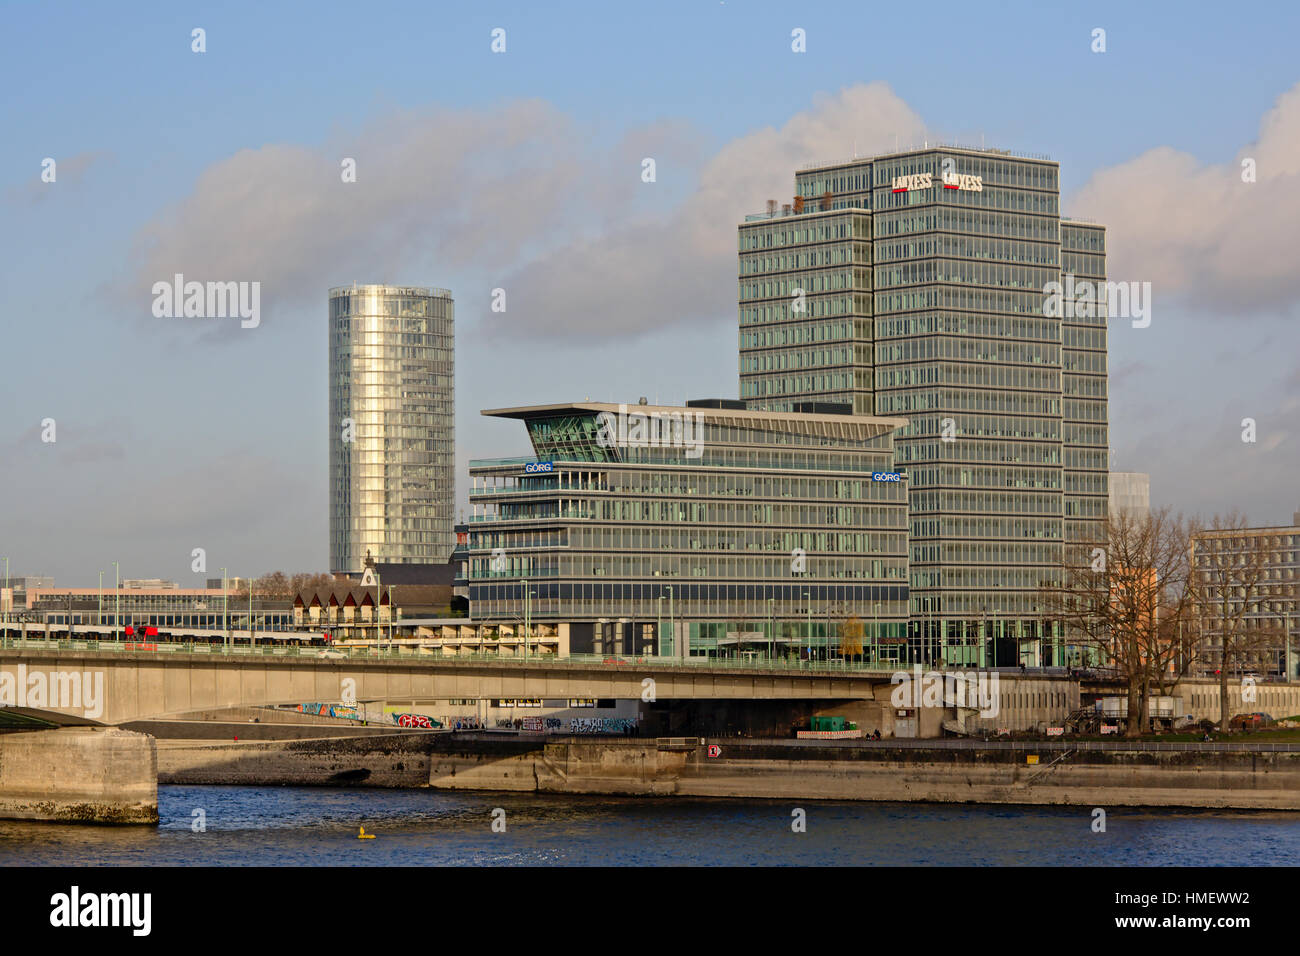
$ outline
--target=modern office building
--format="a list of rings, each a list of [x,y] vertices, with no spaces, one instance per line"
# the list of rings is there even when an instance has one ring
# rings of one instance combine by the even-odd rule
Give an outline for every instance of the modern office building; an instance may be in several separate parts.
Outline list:
[[[152,626],[167,628],[221,629],[227,627],[247,631],[250,611],[257,631],[283,631],[293,627],[291,604],[288,600],[254,598],[251,607],[246,592],[241,594],[227,582],[227,588],[186,589],[171,587],[97,588],[35,588],[28,592],[25,606],[18,611],[35,626],[63,627],[70,621],[77,626],[100,626],[115,630],[127,626]]]
[[[1110,514],[1128,513],[1143,521],[1150,513],[1150,479],[1148,473],[1116,472],[1109,473],[1109,510]]]
[[[1243,623],[1235,643],[1246,653],[1230,663],[1230,669],[1295,679],[1300,676],[1300,580],[1300,512],[1294,512],[1292,526],[1284,526],[1201,531],[1192,538],[1192,572],[1200,578],[1199,598],[1207,606],[1200,609],[1201,633],[1196,669],[1201,674],[1216,674],[1223,664],[1223,602],[1231,603],[1227,616]]]
[[[929,146],[921,149],[809,168],[796,173],[794,201],[747,218],[739,227],[739,330],[741,398],[753,409],[792,411],[808,401],[846,403],[855,414],[909,419],[896,435],[898,469],[908,474],[911,517],[911,636],[924,658],[952,663],[1059,664],[1067,658],[1068,640],[1060,623],[1045,619],[1040,590],[1057,578],[1068,547],[1104,540],[1107,503],[1105,229],[1059,216],[1059,166],[1045,157],[1016,155],[1000,150]],[[1069,276],[1104,283],[1090,310],[1051,297],[1054,282],[1073,292]]]
[[[376,562],[391,564],[446,564],[453,550],[454,452],[454,319],[452,294],[441,289],[376,285],[357,285],[329,290],[329,398],[330,568],[333,573],[359,574],[368,551]]]
[[[898,661],[904,655],[907,614],[907,484],[893,468],[894,435],[904,420],[845,414],[806,414],[750,410],[737,400],[708,400],[679,407],[578,403],[489,410],[482,414],[523,421],[534,449],[533,457],[472,461],[467,554],[470,609],[475,622],[565,623],[572,653],[659,653],[674,657],[758,655]]]

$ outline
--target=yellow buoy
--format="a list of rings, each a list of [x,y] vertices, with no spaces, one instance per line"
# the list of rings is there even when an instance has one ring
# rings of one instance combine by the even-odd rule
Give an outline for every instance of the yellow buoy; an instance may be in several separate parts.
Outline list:
[[[358,839],[375,839],[375,835],[366,833],[363,826],[359,830]]]

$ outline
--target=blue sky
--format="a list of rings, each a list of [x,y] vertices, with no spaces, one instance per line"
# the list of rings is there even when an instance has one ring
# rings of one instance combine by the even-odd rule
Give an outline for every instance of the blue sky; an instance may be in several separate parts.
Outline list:
[[[5,358],[0,386],[0,550],[16,573],[52,573],[63,583],[86,583],[116,559],[130,576],[165,576],[189,583],[192,548],[239,574],[326,567],[325,294],[330,285],[380,280],[449,287],[457,298],[459,459],[466,460],[526,450],[518,424],[480,419],[479,408],[579,398],[677,400],[736,392],[734,224],[769,198],[788,195],[795,165],[931,137],[1044,153],[1061,162],[1065,212],[1109,225],[1113,278],[1153,281],[1157,310],[1150,330],[1112,326],[1112,439],[1118,467],[1151,472],[1154,501],[1201,514],[1239,507],[1258,523],[1284,522],[1300,505],[1295,268],[1300,139],[1296,7],[1276,3],[1233,17],[1208,4],[773,4],[713,2],[659,4],[293,4],[11,4],[0,44],[0,195]],[[150,316],[148,286],[176,266],[196,277],[263,282],[263,324],[256,330],[168,323]],[[1242,157],[1259,157],[1259,180],[1243,193],[1235,171]],[[492,287],[510,294],[506,319],[487,313]],[[339,158],[357,159],[358,183],[339,185]],[[658,182],[640,184],[640,157],[657,158]],[[1239,441],[1243,417],[1258,420],[1259,442]],[[39,181],[45,156],[59,163],[56,183]],[[44,418],[57,421],[58,442],[38,440]],[[506,53],[489,51],[494,27],[506,29]],[[791,52],[792,29],[806,30],[807,53]],[[206,53],[191,52],[192,28],[206,30]],[[1106,29],[1106,52],[1090,50],[1096,27]]]

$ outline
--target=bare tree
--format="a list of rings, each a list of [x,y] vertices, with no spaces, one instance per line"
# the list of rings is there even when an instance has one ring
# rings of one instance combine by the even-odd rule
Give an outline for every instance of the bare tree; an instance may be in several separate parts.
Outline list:
[[[1167,663],[1178,659],[1180,669],[1191,665],[1178,657],[1188,649],[1173,638],[1184,625],[1190,603],[1188,596],[1188,523],[1165,508],[1141,515],[1125,511],[1108,517],[1105,543],[1067,546],[1059,580],[1043,588],[1042,600],[1046,613],[1063,621],[1071,641],[1092,650],[1093,655],[1109,662],[1126,686],[1128,706],[1127,736],[1139,736],[1146,724],[1150,689],[1154,681],[1163,688],[1168,682]]]
[[[257,596],[268,599],[287,599],[293,596],[290,590],[289,580],[283,572],[277,571],[261,576],[257,581],[255,587]]]
[[[1287,600],[1294,600],[1294,585],[1272,582],[1269,572],[1269,551],[1262,536],[1245,533],[1249,525],[1243,514],[1234,511],[1201,524],[1194,539],[1194,601],[1198,627],[1205,641],[1203,653],[1218,666],[1220,693],[1220,729],[1226,730],[1231,716],[1228,689],[1229,673],[1259,667],[1266,654],[1285,645],[1284,617],[1270,616]]]

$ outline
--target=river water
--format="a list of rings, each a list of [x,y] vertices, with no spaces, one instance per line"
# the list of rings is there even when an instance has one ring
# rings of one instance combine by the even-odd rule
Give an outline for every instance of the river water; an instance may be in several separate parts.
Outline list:
[[[423,790],[160,786],[160,827],[112,828],[0,821],[0,865],[273,865],[322,866],[373,865],[1023,865],[1128,866],[1204,865],[1271,866],[1300,864],[1300,814],[1116,809],[1107,813],[1105,833],[1093,831],[1092,808],[1025,807],[847,802],[619,798],[470,793]],[[796,807],[805,812],[806,831],[793,832]],[[504,832],[493,832],[494,810],[504,810]],[[360,826],[377,839],[357,839]]]

